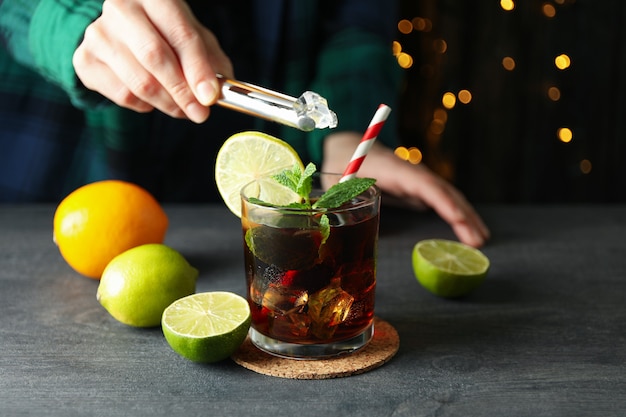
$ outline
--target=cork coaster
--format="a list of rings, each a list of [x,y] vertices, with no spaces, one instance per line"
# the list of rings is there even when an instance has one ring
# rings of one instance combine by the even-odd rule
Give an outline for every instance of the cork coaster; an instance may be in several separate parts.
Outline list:
[[[236,363],[248,369],[261,374],[277,377],[296,379],[324,379],[344,377],[360,374],[379,367],[390,360],[399,349],[399,336],[394,327],[382,319],[375,317],[374,322],[374,335],[368,344],[363,348],[351,354],[344,355],[334,358],[315,360],[301,360],[280,358],[262,351],[252,344],[248,337],[232,358]]]

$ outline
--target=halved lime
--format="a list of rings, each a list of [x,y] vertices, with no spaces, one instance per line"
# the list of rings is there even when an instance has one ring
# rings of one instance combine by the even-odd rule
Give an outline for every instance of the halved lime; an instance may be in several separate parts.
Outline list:
[[[227,358],[233,354],[245,340],[251,321],[251,315],[248,303],[242,296],[229,292],[204,292],[194,294],[180,299],[174,302],[163,311],[162,322],[162,330],[167,341],[174,351],[183,357],[195,362],[201,362],[205,363],[216,362]]]
[[[412,260],[415,276],[422,286],[432,293],[439,296],[449,298],[459,297],[468,293],[482,284],[487,274],[490,264],[489,259],[479,250],[464,244],[454,241],[438,239],[431,239],[418,242],[413,249]]]
[[[296,165],[303,169],[303,164],[295,150],[287,143],[277,138],[260,132],[247,131],[235,134],[226,140],[220,149],[216,157],[215,176],[218,191],[229,209],[237,216],[241,218],[241,207],[240,190],[246,185],[258,179],[257,195],[252,196],[277,205],[287,205],[300,199],[296,193],[273,180],[266,181],[262,180],[285,169],[291,169]]]

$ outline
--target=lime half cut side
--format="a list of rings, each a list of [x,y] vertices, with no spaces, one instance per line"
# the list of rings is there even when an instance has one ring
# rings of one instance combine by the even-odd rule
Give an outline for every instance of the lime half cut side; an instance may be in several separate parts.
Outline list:
[[[236,294],[228,292],[201,292],[179,299],[166,308],[162,317],[162,327],[165,338],[174,351],[185,358],[195,362],[211,363],[225,359],[232,355],[240,346],[246,338],[251,320],[250,309],[247,301],[242,297]]]
[[[284,206],[299,200],[298,194],[268,177],[287,169],[291,169],[296,166],[303,170],[303,164],[295,150],[287,143],[275,137],[257,131],[245,131],[233,135],[226,140],[217,154],[215,168],[215,179],[219,193],[229,209],[237,216],[241,218],[241,206],[240,191],[246,185],[258,180],[257,195],[253,196],[269,203]]]
[[[431,239],[418,242],[414,247],[412,257],[413,268],[416,278],[422,286],[435,295],[448,298],[459,297],[468,293],[482,284],[490,267],[489,259],[479,250],[458,242],[440,239]]]

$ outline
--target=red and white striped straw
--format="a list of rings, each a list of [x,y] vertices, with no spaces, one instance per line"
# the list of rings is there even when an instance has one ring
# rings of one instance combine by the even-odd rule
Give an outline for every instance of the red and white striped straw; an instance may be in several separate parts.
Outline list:
[[[342,176],[339,182],[343,182],[356,177],[356,174],[366,156],[380,132],[387,118],[391,111],[390,107],[384,104],[380,104],[361,140]]]

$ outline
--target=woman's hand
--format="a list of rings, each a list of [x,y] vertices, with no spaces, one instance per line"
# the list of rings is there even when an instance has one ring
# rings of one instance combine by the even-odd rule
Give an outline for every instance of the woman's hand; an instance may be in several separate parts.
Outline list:
[[[75,51],[73,63],[77,76],[87,88],[98,92],[119,105],[140,112],[148,112],[156,108],[173,117],[189,119],[197,123],[205,121],[209,115],[209,107],[217,100],[219,89],[216,72],[232,78],[232,66],[229,59],[221,49],[215,36],[198,22],[184,0],[104,0],[101,16],[86,28],[83,41]]]
[[[448,222],[461,242],[476,247],[482,247],[490,235],[489,230],[473,207],[455,187],[423,165],[413,165],[396,157],[391,150],[376,141],[370,150],[359,171],[359,176],[377,178],[377,184],[383,191],[400,200],[405,204],[411,207],[423,210],[430,207],[438,213],[442,219]],[[343,172],[349,161],[361,138],[359,134],[355,133],[344,132],[329,135],[325,140],[324,149],[324,162],[321,170],[327,172]]]

